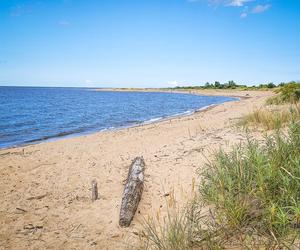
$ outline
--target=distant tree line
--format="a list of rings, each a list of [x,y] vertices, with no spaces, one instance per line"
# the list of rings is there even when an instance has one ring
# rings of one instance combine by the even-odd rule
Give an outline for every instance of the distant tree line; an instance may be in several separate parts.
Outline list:
[[[213,82],[215,83],[210,83],[208,82],[203,85],[193,86],[178,86],[174,88],[177,89],[272,89],[277,87],[281,87],[287,84],[300,84],[299,82],[295,82],[295,81],[285,83],[283,82],[277,85],[272,82],[264,84],[261,84],[257,86],[254,85],[249,87],[250,86],[238,84],[231,80],[226,83],[221,83],[218,81]]]

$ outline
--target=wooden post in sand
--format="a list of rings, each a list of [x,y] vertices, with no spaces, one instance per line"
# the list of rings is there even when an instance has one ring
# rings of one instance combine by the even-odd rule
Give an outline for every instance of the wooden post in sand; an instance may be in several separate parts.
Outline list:
[[[97,184],[96,180],[93,180],[92,183],[92,201],[94,201],[98,199],[98,191]]]
[[[121,207],[120,212],[119,225],[122,227],[128,227],[132,220],[136,211],[140,200],[142,195],[144,183],[144,177],[145,163],[143,157],[136,157],[133,161],[129,169],[128,176],[126,182],[122,199]]]

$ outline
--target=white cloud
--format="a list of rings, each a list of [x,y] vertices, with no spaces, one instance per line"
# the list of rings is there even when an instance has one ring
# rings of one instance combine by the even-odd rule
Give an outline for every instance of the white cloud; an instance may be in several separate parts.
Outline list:
[[[245,18],[249,16],[251,14],[256,14],[264,12],[271,8],[271,4],[262,4],[263,0],[185,0],[188,2],[193,3],[200,2],[204,2],[208,3],[209,6],[216,7],[220,6],[229,7],[236,7],[240,9],[240,16],[241,18]]]
[[[245,5],[246,3],[254,1],[255,0],[230,0],[227,4],[228,6],[241,7]]]
[[[255,6],[252,10],[252,13],[257,14],[257,13],[261,13],[267,11],[269,8],[270,10],[271,5],[269,4],[265,4],[267,5],[259,5]]]
[[[257,0],[186,0],[189,2],[202,2],[200,1],[208,2],[210,6],[211,5],[215,5],[213,6],[220,5],[235,7],[241,7],[246,5],[244,4],[255,1]]]

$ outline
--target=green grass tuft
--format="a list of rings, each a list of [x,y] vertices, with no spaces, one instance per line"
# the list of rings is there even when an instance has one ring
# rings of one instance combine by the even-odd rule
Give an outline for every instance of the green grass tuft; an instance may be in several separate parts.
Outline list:
[[[266,137],[266,144],[262,146],[255,140],[248,139],[247,145],[240,145],[234,148],[232,152],[226,153],[222,151],[218,152],[215,157],[215,161],[209,165],[207,170],[203,173],[204,181],[200,189],[201,194],[206,202],[214,206],[218,219],[222,224],[226,224],[229,230],[247,231],[251,232],[255,231],[256,235],[260,235],[269,238],[278,243],[278,245],[292,243],[296,238],[299,244],[300,228],[300,128],[299,123],[295,123],[291,127],[287,136],[278,131],[272,136]]]

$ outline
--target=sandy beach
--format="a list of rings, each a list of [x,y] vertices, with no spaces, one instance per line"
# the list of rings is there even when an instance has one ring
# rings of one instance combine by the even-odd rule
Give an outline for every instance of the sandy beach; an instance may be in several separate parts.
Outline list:
[[[197,169],[203,167],[214,151],[221,147],[228,150],[235,143],[245,140],[245,132],[237,127],[236,123],[240,117],[262,106],[267,98],[274,94],[270,91],[211,91],[197,91],[200,94],[244,97],[238,101],[228,102],[188,116],[169,119],[155,123],[114,131],[109,131],[10,149],[0,150],[0,172],[1,176],[0,191],[0,249],[124,249],[134,242],[133,238],[137,232],[144,217],[155,214],[158,209],[165,209],[165,194],[174,189],[178,203],[184,200],[184,193],[191,191],[193,179],[197,180]],[[131,226],[125,229],[118,226],[120,204],[123,191],[123,187],[131,161],[137,156],[143,156],[146,164],[144,193]],[[92,179],[97,179],[100,198],[94,202],[91,201],[91,183]]]

